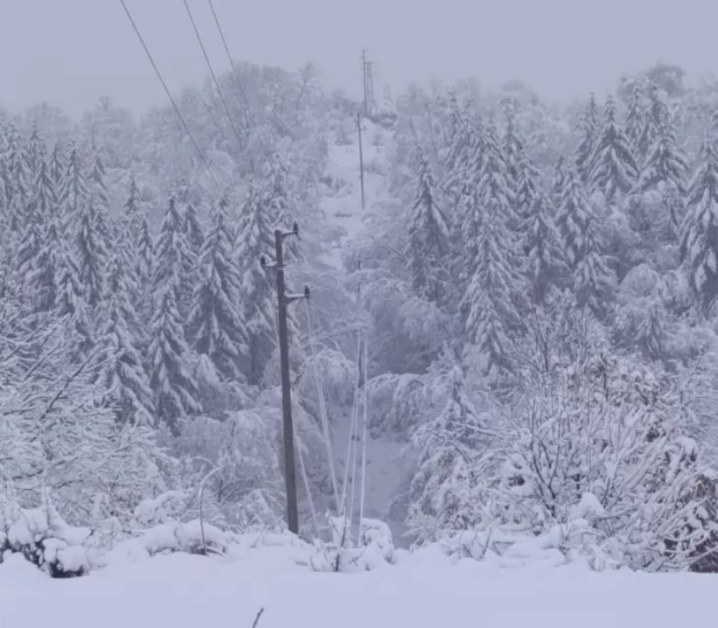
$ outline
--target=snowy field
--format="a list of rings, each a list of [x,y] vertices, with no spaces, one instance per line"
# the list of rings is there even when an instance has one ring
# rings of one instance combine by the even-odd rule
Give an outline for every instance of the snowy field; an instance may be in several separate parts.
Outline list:
[[[680,627],[706,623],[715,613],[716,577],[693,574],[650,574],[625,571],[596,573],[582,566],[502,568],[494,564],[467,559],[453,563],[435,547],[412,554],[399,551],[397,563],[368,572],[350,574],[314,573],[306,564],[307,552],[300,547],[235,548],[227,557],[215,558],[176,554],[133,562],[119,562],[79,579],[53,580],[15,554],[0,566],[0,627],[5,628],[142,628],[152,626],[178,628],[250,628],[260,607],[266,609],[257,626],[264,628],[308,627],[317,628],[361,628],[388,627],[435,628],[439,626],[482,628],[541,628]]]

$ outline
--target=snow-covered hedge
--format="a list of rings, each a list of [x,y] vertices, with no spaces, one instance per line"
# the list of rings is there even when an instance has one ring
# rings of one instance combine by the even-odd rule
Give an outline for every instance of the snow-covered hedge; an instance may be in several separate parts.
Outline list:
[[[222,554],[226,552],[230,541],[230,536],[215,526],[195,520],[186,523],[174,522],[159,525],[142,532],[137,542],[150,556],[160,553],[183,552],[195,554]]]
[[[355,546],[350,539],[351,533],[350,524],[345,517],[329,517],[329,523],[332,533],[332,542],[326,543],[316,540],[309,558],[312,569],[316,571],[349,572],[368,571],[393,562],[394,558],[394,547],[390,529],[384,522],[373,519],[363,519],[360,530],[358,542]]]
[[[81,576],[89,571],[91,563],[89,541],[93,533],[89,528],[69,526],[60,516],[49,502],[32,509],[21,509],[8,501],[0,504],[0,563],[7,552],[21,553],[25,558],[55,578]]]
[[[411,488],[410,523],[418,542],[429,542],[453,535],[453,544],[465,530],[494,530],[493,545],[501,535],[503,548],[529,545],[560,552],[566,559],[581,556],[597,569],[620,564],[637,569],[688,569],[711,572],[718,569],[718,475],[702,462],[698,444],[686,434],[692,418],[680,392],[655,373],[632,360],[597,353],[579,362],[555,365],[551,372],[526,378],[526,395],[517,397],[510,408],[491,421],[482,422],[478,412],[457,393],[436,420],[414,431],[423,448],[422,463]],[[470,555],[506,555],[504,551],[493,551],[483,532],[476,535],[478,546],[466,552]]]
[[[114,556],[123,555],[138,558],[164,553],[181,552],[196,554],[224,554],[235,537],[215,526],[198,519],[182,522],[172,519],[167,513],[176,514],[179,506],[185,502],[181,492],[168,492],[154,499],[144,501],[136,510],[135,515],[138,528],[134,534],[105,534],[86,527],[75,527],[66,523],[47,498],[40,507],[28,509],[20,508],[15,501],[5,498],[0,501],[0,563],[4,553],[19,553],[54,578],[82,576],[94,568],[106,565]]]

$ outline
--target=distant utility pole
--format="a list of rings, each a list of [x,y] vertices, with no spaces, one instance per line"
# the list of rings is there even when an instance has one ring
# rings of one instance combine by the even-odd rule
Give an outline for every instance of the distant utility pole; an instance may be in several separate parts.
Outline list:
[[[361,209],[365,210],[365,196],[364,173],[363,153],[362,132],[362,123],[361,113],[357,111],[357,128],[358,136],[359,156],[360,176],[361,198]]]
[[[375,104],[374,99],[374,92],[373,77],[372,62],[367,60],[366,49],[363,49],[361,58],[362,64],[363,88],[363,98],[362,113],[365,117],[369,116],[373,112]]]
[[[365,117],[368,112],[367,85],[367,68],[366,53],[366,49],[363,49],[361,58],[362,64],[363,90],[363,99],[362,112]]]
[[[298,224],[294,223],[292,231],[286,233],[280,229],[275,230],[275,264],[268,264],[264,256],[259,261],[264,268],[272,268],[276,270],[276,276],[278,307],[278,329],[279,335],[283,425],[283,440],[285,476],[287,523],[290,532],[298,534],[299,529],[296,481],[294,438],[292,414],[287,315],[288,304],[301,299],[309,299],[310,295],[309,289],[306,285],[303,294],[294,295],[286,293],[283,242],[286,238],[299,235]]]

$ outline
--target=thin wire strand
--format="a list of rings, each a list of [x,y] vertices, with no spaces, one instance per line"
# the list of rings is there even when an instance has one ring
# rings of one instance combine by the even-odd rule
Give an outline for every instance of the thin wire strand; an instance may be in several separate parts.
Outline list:
[[[364,334],[364,341],[363,380],[364,387],[363,396],[363,412],[361,470],[361,477],[359,521],[359,540],[361,544],[362,527],[364,523],[364,515],[366,488],[367,462],[367,440],[368,406],[369,402],[368,387],[368,358],[369,354],[368,345],[368,334]]]
[[[311,514],[315,537],[317,540],[320,536],[318,524],[317,512],[314,503],[312,496],[311,488],[305,464],[303,451],[304,449],[300,443],[298,448],[298,453],[300,468],[305,489],[306,492]]]
[[[215,184],[220,187],[219,181],[210,168],[205,156],[198,143],[193,135],[166,83],[132,15],[127,6],[125,0],[120,0],[120,2],[155,72],[170,102],[185,131],[190,139],[199,157],[201,162]]]
[[[233,76],[234,76],[240,96],[241,97],[250,116],[253,117],[252,109],[245,92],[242,86],[239,73],[236,67],[229,48],[219,19],[212,0],[208,0],[209,5],[219,34],[231,67]]]
[[[329,467],[331,483],[337,511],[339,511],[340,507],[339,495],[336,472],[333,450],[329,428],[329,424],[321,375],[318,367],[317,360],[318,352],[316,342],[316,337],[313,324],[309,302],[305,300],[306,310],[307,326],[308,330],[316,392],[318,399],[319,409],[326,454]]]
[[[213,81],[217,90],[221,102],[231,128],[237,140],[239,149],[243,149],[243,142],[239,131],[235,123],[215,72],[191,10],[187,0],[182,0],[195,34],[197,40]]]
[[[257,131],[257,137],[263,150],[268,154],[270,153],[269,148],[270,142],[266,142],[262,137],[262,129],[259,125],[255,116],[250,102],[242,85],[239,71],[235,63],[228,45],[220,20],[216,11],[212,0],[207,0],[216,26],[232,71],[233,76],[239,93],[245,105],[250,120],[254,125]]]

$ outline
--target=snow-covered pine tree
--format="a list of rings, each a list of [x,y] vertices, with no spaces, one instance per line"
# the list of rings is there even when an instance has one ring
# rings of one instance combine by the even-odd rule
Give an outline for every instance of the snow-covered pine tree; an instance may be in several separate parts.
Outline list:
[[[574,272],[574,291],[578,305],[590,308],[593,313],[600,318],[606,314],[615,286],[616,279],[615,274],[610,268],[606,257],[603,253],[604,248],[596,218],[590,217],[583,233],[584,253],[577,265]]]
[[[550,193],[554,206],[558,206],[563,188],[565,183],[567,164],[564,156],[560,156],[553,171],[551,180],[550,181]]]
[[[153,299],[154,255],[154,243],[146,217],[141,220],[138,240],[136,246],[136,256],[134,272],[142,294],[142,302],[138,308],[138,313],[142,320],[146,322],[150,320],[153,309],[152,303]]]
[[[10,176],[9,166],[5,147],[0,145],[0,192],[2,192],[2,196],[0,198],[0,207],[3,213],[3,219],[7,222],[9,208],[12,197],[12,182]]]
[[[456,157],[459,153],[451,150],[460,145],[460,139],[464,132],[465,124],[461,109],[458,100],[457,95],[455,91],[450,91],[446,102],[448,105],[448,112],[445,117],[446,123],[443,129],[444,144],[447,148],[444,163],[448,170],[453,167]]]
[[[264,167],[261,189],[261,202],[267,214],[269,222],[273,230],[277,228],[290,229],[295,217],[295,204],[291,194],[288,168],[278,154],[274,153]],[[296,261],[302,258],[298,239],[294,238],[286,241],[285,246],[285,256],[289,259]]]
[[[645,157],[639,150],[639,141],[645,124],[646,108],[643,92],[641,85],[637,84],[633,88],[628,105],[625,121],[625,134],[638,164],[642,164]]]
[[[272,228],[283,227],[291,224],[293,219],[293,212],[288,185],[288,174],[287,169],[278,154],[274,153],[266,165],[264,173],[263,195],[262,204],[266,209]]]
[[[500,215],[508,229],[519,225],[520,220],[515,203],[514,191],[511,189],[508,174],[507,165],[494,123],[491,121],[486,125],[483,152],[483,159],[474,169],[474,176],[479,176],[471,184],[478,184],[481,189],[482,204],[486,207],[493,206],[500,211]],[[517,255],[516,251],[506,252],[511,255]],[[517,240],[519,235],[512,235]]]
[[[463,258],[466,254],[464,247],[473,243],[464,232],[467,222],[472,220],[472,200],[483,164],[485,148],[484,135],[484,128],[477,115],[471,121],[467,121],[464,130],[465,136],[461,146],[461,155],[451,170],[447,170],[440,187],[449,207],[445,214],[445,219],[450,232],[452,255],[451,263],[453,279],[462,292],[468,275],[463,267]]]
[[[100,216],[102,200],[95,197],[94,192],[82,204],[79,209],[79,215],[76,217],[74,239],[77,258],[77,265],[80,281],[84,288],[85,300],[92,309],[99,304],[104,295],[105,270],[107,266],[109,253],[107,245],[106,233],[103,233],[103,221]]]
[[[470,171],[480,163],[482,148],[482,127],[477,119],[473,125],[463,112],[457,110],[450,136],[450,142],[443,166],[444,174],[440,186],[449,203],[455,208],[459,205],[465,183]],[[449,221],[453,227],[460,223],[460,219]]]
[[[539,177],[539,173],[525,149],[519,156],[518,167],[518,186],[515,200],[515,204],[518,212],[521,219],[520,230],[525,232],[526,226],[526,220],[531,214],[531,209],[536,199],[540,194],[538,185]]]
[[[613,344],[618,348],[640,352],[646,360],[660,360],[670,357],[676,345],[670,342],[670,338],[675,328],[668,302],[666,286],[661,276],[647,262],[633,267],[622,280],[617,293],[617,308],[611,322]]]
[[[630,191],[638,178],[638,169],[627,137],[617,122],[615,101],[610,95],[606,101],[603,123],[597,138],[590,177],[591,190],[599,190],[608,203],[614,201],[618,195],[623,195]]]
[[[669,123],[669,111],[662,92],[654,83],[651,83],[648,90],[648,105],[644,116],[643,127],[637,142],[637,154],[641,157],[646,158],[658,139],[664,126]]]
[[[74,250],[64,238],[60,237],[55,257],[55,284],[56,288],[55,299],[55,309],[56,315],[71,332],[72,337],[67,341],[74,346],[73,354],[76,360],[81,360],[94,343],[94,332],[89,307],[85,299],[85,290],[80,278]],[[55,232],[60,234],[59,217],[55,221]]]
[[[67,167],[65,156],[60,140],[56,141],[51,154],[49,162],[49,172],[55,191],[58,203],[61,199],[62,187]]]
[[[506,163],[508,185],[511,192],[511,204],[518,219],[517,225],[509,225],[513,230],[524,233],[527,227],[526,222],[537,193],[536,181],[538,177],[538,173],[525,149],[524,142],[520,135],[517,127],[514,106],[507,106],[505,110],[506,122],[506,129],[503,141],[504,155]]]
[[[19,224],[20,237],[13,265],[15,269],[14,284],[15,299],[22,303],[22,310],[25,314],[33,316],[50,310],[54,305],[54,251],[48,248],[48,229],[55,215],[57,202],[54,187],[45,158],[44,145],[35,131],[33,135],[32,150],[28,152],[34,179],[31,186],[27,191],[27,200],[23,221]],[[49,234],[53,239],[52,246],[57,246],[57,238],[55,234]]]
[[[185,250],[186,252],[184,263],[184,276],[193,290],[196,286],[199,279],[199,266],[201,253],[205,238],[203,229],[195,204],[191,198],[188,190],[184,189],[178,199],[182,215],[184,239],[186,246]],[[191,303],[187,302],[190,308]]]
[[[583,234],[589,221],[593,215],[589,202],[576,170],[568,167],[564,172],[563,183],[556,215],[556,223],[560,236],[566,259],[573,270],[582,258],[585,250],[585,244],[583,240]]]
[[[517,194],[519,177],[519,162],[520,156],[524,151],[523,143],[518,134],[518,130],[516,127],[516,118],[515,103],[511,102],[505,102],[503,109],[505,121],[505,131],[502,142],[503,146],[503,155],[506,166],[506,176],[507,186],[514,196]]]
[[[80,150],[74,145],[70,150],[59,196],[59,200],[63,216],[62,221],[63,232],[70,233],[74,232],[73,226],[78,219],[83,208],[89,197],[89,188],[86,170]]]
[[[464,374],[458,365],[454,365],[441,379],[443,385],[447,387],[445,405],[436,415],[415,430],[410,439],[419,452],[419,468],[411,483],[409,513],[407,522],[414,536],[421,542],[437,540],[443,532],[469,529],[478,522],[480,506],[477,499],[476,489],[479,484],[477,459],[481,456],[488,443],[486,427],[467,393]]]
[[[8,197],[10,192],[7,165],[4,153],[0,148],[0,223],[5,233],[7,231],[8,219],[9,199]]]
[[[29,315],[37,312],[38,304],[29,276],[36,271],[37,260],[42,250],[43,239],[41,225],[39,221],[29,216],[21,227],[20,237],[13,265],[13,281],[11,294],[20,306],[23,313]]]
[[[170,283],[166,284],[159,296],[150,331],[150,344],[148,348],[150,377],[150,387],[154,394],[154,405],[158,419],[162,421],[176,434],[179,429],[179,422],[183,417],[197,413],[202,410],[196,400],[197,388],[189,372],[188,363],[191,351],[185,340],[182,322],[176,301],[176,288],[172,282],[177,279],[170,277]]]
[[[7,138],[7,161],[10,196],[8,212],[9,218],[9,229],[19,233],[24,225],[31,196],[31,179],[27,170],[26,159],[23,149],[21,137],[13,125],[10,125]]]
[[[140,223],[137,242],[136,274],[140,282],[150,285],[154,276],[153,272],[154,254],[154,243],[147,218],[143,217]]]
[[[665,355],[666,323],[665,309],[659,304],[654,303],[648,309],[644,318],[641,319],[641,323],[637,331],[637,343],[641,349],[645,357],[650,360],[657,360]]]
[[[574,163],[578,174],[581,180],[585,183],[589,180],[592,170],[595,151],[598,138],[599,126],[599,115],[598,108],[594,94],[591,94],[585,109],[580,118],[579,123],[579,127],[580,139],[574,157]]]
[[[34,219],[40,221],[41,225],[46,225],[53,215],[58,212],[57,188],[51,174],[50,166],[44,158],[44,153],[42,153],[41,160],[36,168],[36,175],[33,188],[33,207]]]
[[[681,256],[688,274],[690,284],[704,311],[709,311],[718,293],[718,158],[712,137],[706,137],[701,148],[699,165],[688,189],[687,209],[682,228],[681,249]]]
[[[128,188],[128,193],[118,225],[113,254],[120,253],[124,271],[129,288],[129,295],[135,309],[139,323],[136,329],[132,330],[136,335],[139,342],[140,336],[144,338],[151,314],[151,309],[149,302],[152,289],[151,278],[145,267],[145,260],[141,254],[141,241],[143,237],[143,225],[145,218],[139,191],[135,179],[131,176]]]
[[[408,224],[408,238],[406,250],[406,263],[414,291],[423,298],[439,303],[447,296],[450,276],[446,266],[449,249],[449,232],[443,211],[439,205],[433,175],[428,161],[422,150],[417,146],[418,172],[415,197]]]
[[[59,218],[56,213],[52,213],[46,218],[48,222],[40,231],[41,238],[39,248],[26,276],[28,290],[33,294],[33,303],[32,314],[40,314],[54,310],[57,299],[57,275],[60,264],[58,260],[63,243],[59,229]],[[56,207],[54,205],[51,211],[55,211]]]
[[[261,197],[255,186],[250,184],[246,201],[240,213],[235,245],[235,259],[240,273],[244,310],[244,319],[248,334],[248,364],[245,370],[245,374],[249,383],[255,385],[260,383],[267,363],[271,358],[276,342],[275,304],[271,281],[258,262],[262,256],[271,256],[274,249],[274,242],[272,228],[261,202]]]
[[[97,229],[102,245],[105,250],[110,251],[112,242],[116,235],[114,226],[112,223],[109,212],[109,196],[106,181],[106,174],[104,165],[99,151],[94,150],[94,156],[90,172],[89,181],[89,186],[90,196],[93,200]]]
[[[663,220],[660,221],[665,231],[678,235],[683,219],[688,162],[683,151],[677,142],[673,125],[667,120],[661,127],[657,134],[656,138],[647,155],[637,187],[644,195],[654,193],[658,195],[664,212]],[[645,200],[650,203],[650,198]]]
[[[188,335],[197,353],[207,355],[221,377],[232,380],[239,380],[242,357],[247,353],[248,333],[242,317],[242,289],[240,273],[232,254],[232,240],[229,230],[226,201],[222,200],[213,212],[210,229],[206,235],[200,255],[197,283],[194,291],[188,324]]]
[[[599,314],[607,304],[603,301],[609,296],[609,288],[614,283],[613,273],[608,266],[602,251],[600,234],[596,218],[592,211],[579,177],[574,169],[567,169],[564,178],[564,185],[556,217],[556,222],[566,260],[574,274],[574,287],[577,292],[577,299],[581,305],[588,305]]]
[[[153,274],[153,285],[155,294],[159,294],[168,286],[172,286],[176,291],[176,304],[183,320],[185,318],[190,307],[191,297],[194,288],[187,277],[187,272],[190,267],[191,257],[189,253],[183,227],[183,221],[175,199],[171,198],[160,228],[159,234],[154,247]]]
[[[107,296],[102,309],[101,325],[98,334],[98,352],[97,356],[99,367],[95,378],[105,391],[103,401],[105,406],[111,408],[115,413],[117,421],[122,424],[149,426],[155,426],[153,401],[148,379],[139,350],[140,343],[137,338],[138,320],[131,297],[132,289],[126,271],[126,262],[120,251],[116,251],[109,264],[107,284]]]
[[[205,239],[203,230],[195,204],[188,198],[184,206],[183,222],[183,228],[188,247],[191,254],[195,260],[199,260],[203,244]]]
[[[45,160],[46,147],[44,142],[40,135],[36,125],[33,125],[31,133],[28,139],[25,159],[27,168],[28,180],[31,182],[36,180],[39,174],[39,170],[41,165]]]
[[[470,339],[478,348],[482,357],[482,370],[487,373],[509,370],[511,366],[510,355],[513,343],[512,337],[516,329],[520,328],[521,320],[512,300],[511,292],[515,281],[514,275],[503,252],[513,244],[506,236],[506,229],[495,210],[487,213],[481,229],[478,247],[477,267],[470,280],[462,301],[462,309],[465,313],[466,329]]]
[[[534,198],[527,221],[527,227],[523,243],[523,249],[526,254],[526,275],[532,290],[533,299],[537,303],[542,304],[551,285],[558,286],[564,281],[568,270],[559,234],[554,222],[553,213],[549,199],[545,194],[537,193]]]
[[[506,225],[513,217],[503,155],[492,124],[487,126],[484,164],[473,192],[468,198],[463,231],[465,240],[464,268],[468,277],[468,283],[461,303],[467,334],[482,354],[484,372],[504,371],[510,369],[510,355],[513,335],[521,328],[521,319],[516,305],[520,292],[521,278],[518,272],[517,241]]]
[[[122,224],[122,231],[127,233],[129,239],[136,246],[139,240],[142,221],[144,217],[141,205],[140,193],[134,176],[131,176],[128,188],[127,199],[123,205]]]

